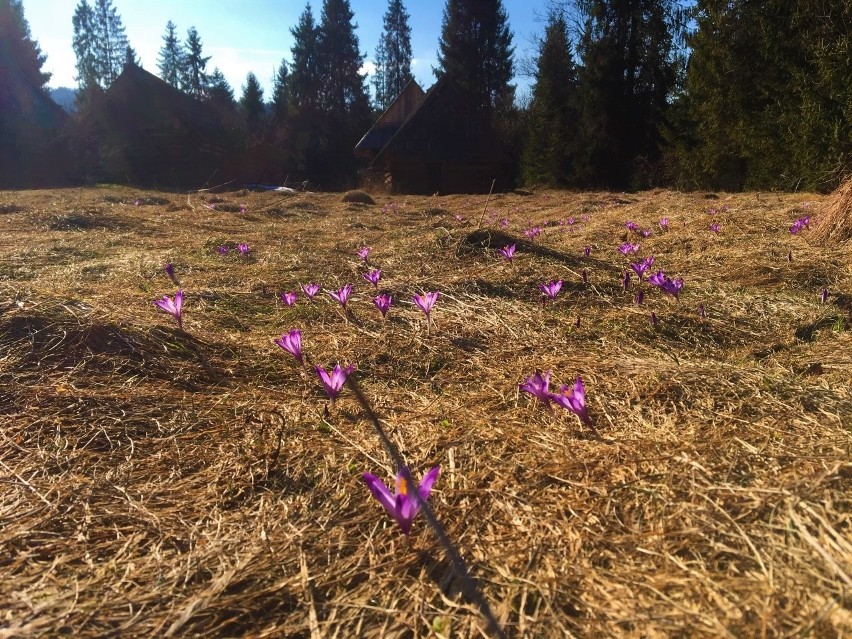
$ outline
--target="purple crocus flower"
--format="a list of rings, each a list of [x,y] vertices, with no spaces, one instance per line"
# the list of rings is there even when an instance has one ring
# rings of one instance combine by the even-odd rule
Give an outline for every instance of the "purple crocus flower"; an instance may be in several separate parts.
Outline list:
[[[667,278],[662,270],[658,270],[655,274],[651,275],[647,280],[648,283],[654,286],[661,287]]]
[[[229,252],[229,247],[225,244],[218,246],[217,250],[220,255],[225,255]]]
[[[653,327],[657,327],[658,323],[658,320],[656,314],[652,311],[650,316],[650,320]]]
[[[352,290],[352,286],[350,284],[346,284],[336,292],[328,291],[329,296],[331,297],[340,304],[345,312],[347,309],[347,304]]]
[[[644,229],[640,231],[643,238],[646,238],[653,234],[651,229]]]
[[[296,303],[297,299],[297,294],[294,292],[279,292],[279,298],[288,306],[292,306]]]
[[[531,240],[533,240],[542,233],[542,228],[539,226],[535,226],[529,228],[524,231],[524,235]]]
[[[661,289],[666,293],[678,298],[683,286],[683,279],[679,278],[675,280],[669,278],[665,278],[665,280],[661,286]]]
[[[300,364],[304,365],[303,357],[302,353],[301,336],[299,329],[293,329],[288,332],[283,334],[273,342],[287,352],[293,355]]]
[[[372,250],[371,246],[362,246],[357,252],[358,257],[362,259],[366,263]]]
[[[589,247],[588,245],[584,247],[584,256],[588,258],[590,255],[592,249],[590,245]]]
[[[659,221],[659,225],[661,229],[661,230],[668,231],[670,222],[668,217],[662,217]]]
[[[510,224],[510,222],[508,218],[505,218],[501,219],[500,224],[501,228],[507,228]]]
[[[649,267],[653,265],[654,261],[654,256],[649,256],[637,263],[631,263],[630,266],[632,270],[636,273],[641,283],[643,274]]]
[[[175,276],[175,272],[174,267],[172,263],[166,263],[163,268],[167,275],[175,285],[180,286],[180,284]]]
[[[623,243],[617,248],[623,255],[634,254],[639,251],[641,245],[637,244],[627,243]]]
[[[319,284],[311,283],[307,284],[300,284],[301,289],[308,298],[309,300],[313,300],[314,296],[319,292],[320,288]]]
[[[373,269],[363,274],[362,277],[369,282],[376,288],[381,277],[382,273],[381,269]]]
[[[422,295],[414,295],[412,299],[415,305],[427,316],[427,325],[431,319],[430,314],[433,307],[440,295],[440,291],[435,291],[433,292],[427,292]]]
[[[720,225],[718,222],[714,222],[710,225],[709,230],[714,233],[719,233],[720,229]]]
[[[547,283],[540,284],[538,288],[539,288],[543,295],[543,301],[547,299],[553,300],[558,294],[563,284],[563,280],[557,280],[555,281],[551,281]]]
[[[402,469],[397,473],[395,490],[393,494],[380,479],[368,472],[363,472],[362,477],[371,493],[394,519],[400,527],[404,535],[408,536],[414,519],[420,510],[422,502],[426,502],[430,495],[432,487],[440,474],[440,467],[436,466],[426,473],[416,490],[420,501],[412,495],[409,483],[411,476],[407,467]]]
[[[247,207],[245,204],[241,204],[240,207],[240,213],[244,213],[247,211]]]
[[[519,389],[537,398],[549,408],[552,397],[549,391],[549,384],[551,371],[547,371],[544,376],[537,370],[533,376],[525,378],[524,382],[519,385]]]
[[[698,309],[699,317],[704,318],[706,317],[706,313],[705,306],[702,302],[698,305]]]
[[[829,293],[827,288],[824,288],[821,293],[821,300],[822,304],[826,303],[828,299]]]
[[[809,228],[810,220],[810,216],[805,216],[800,218],[799,218],[794,222],[790,228],[790,234],[796,234],[806,228]]]
[[[516,244],[511,244],[513,245],[509,245],[497,250],[509,263],[512,263],[513,258],[516,251]]]
[[[635,232],[639,230],[638,226],[635,222],[631,221],[627,221],[624,226],[629,230]]]
[[[330,374],[321,367],[316,365],[315,369],[332,403],[335,401],[347,378],[353,371],[355,367],[354,364],[344,368],[337,364]]]
[[[591,420],[586,405],[586,398],[584,386],[580,377],[578,376],[573,387],[563,385],[560,389],[560,393],[550,393],[549,397],[555,403],[572,412],[579,417],[582,423],[587,425],[591,425]]]
[[[177,320],[179,328],[182,329],[182,311],[184,292],[180,289],[178,289],[173,299],[166,295],[162,299],[154,301],[154,304],[163,311],[173,316]]]
[[[644,300],[644,292],[643,290],[639,290],[636,294],[635,301],[637,305],[642,305]]]
[[[626,292],[629,288],[631,280],[630,271],[626,271],[624,272],[623,283],[623,287]]]
[[[392,303],[392,296],[386,293],[382,293],[374,298],[373,301],[374,304],[381,313],[382,317],[386,317],[388,310]]]
[[[244,255],[248,254],[251,250],[248,244],[243,242],[238,244],[237,248],[240,253]]]

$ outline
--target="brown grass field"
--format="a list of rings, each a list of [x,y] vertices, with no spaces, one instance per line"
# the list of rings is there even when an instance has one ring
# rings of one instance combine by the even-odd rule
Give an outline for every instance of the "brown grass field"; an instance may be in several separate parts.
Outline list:
[[[396,469],[348,387],[331,409],[316,375],[272,343],[285,329],[300,328],[306,354],[314,364],[357,363],[354,377],[417,478],[436,464],[442,469],[429,503],[464,559],[508,637],[851,637],[852,627],[852,266],[849,248],[824,246],[787,231],[791,223],[825,199],[814,194],[540,193],[491,196],[440,197],[376,196],[376,205],[342,202],[341,194],[213,193],[172,194],[108,187],[0,194],[0,637],[481,637],[487,627],[422,514],[406,540],[360,479],[367,470],[389,481]],[[649,287],[642,307],[622,285],[627,219],[654,231],[638,253],[686,282],[679,300]],[[549,411],[517,386],[537,370],[552,370],[555,388],[582,376],[599,440],[564,409]],[[469,237],[480,226],[496,230],[505,216],[511,223],[503,232],[520,237],[530,220],[545,230],[510,265]],[[329,289],[354,284],[348,320],[325,293],[287,308],[275,295],[311,281]],[[395,301],[385,321],[377,313],[357,250],[367,244]],[[183,331],[152,302],[177,290],[161,268],[171,260],[186,294]],[[441,291],[431,332],[410,297],[431,289]],[[537,284],[559,278],[566,282],[555,303],[542,306]],[[252,246],[248,257],[232,250],[241,241]],[[656,226],[663,215],[672,221],[668,233]]]

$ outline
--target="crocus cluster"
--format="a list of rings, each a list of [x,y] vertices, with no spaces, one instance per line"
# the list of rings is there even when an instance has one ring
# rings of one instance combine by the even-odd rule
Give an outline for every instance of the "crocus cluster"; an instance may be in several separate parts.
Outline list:
[[[364,246],[357,250],[357,256],[366,263],[372,250],[371,246]]]
[[[637,242],[636,244],[630,243],[622,243],[618,248],[619,252],[624,255],[633,254],[637,253],[640,249],[640,246]]]
[[[250,251],[251,250],[248,244],[244,242],[243,243],[239,243],[237,246],[238,251],[243,255],[247,255]]]
[[[684,283],[682,278],[672,279],[665,275],[663,271],[659,270],[656,273],[648,278],[648,283],[652,285],[660,288],[665,292],[677,298],[682,289]]]
[[[549,387],[551,372],[547,371],[542,375],[538,370],[531,377],[527,377],[519,386],[521,390],[537,398],[549,408],[552,402],[570,411],[579,417],[584,424],[591,425],[592,422],[586,406],[586,396],[582,380],[578,375],[572,388],[563,384],[558,393],[550,392]]]
[[[795,220],[791,226],[789,230],[791,234],[797,234],[803,230],[809,228],[810,220],[810,216],[805,216]]]
[[[639,228],[637,224],[635,222],[631,221],[627,221],[624,226],[629,230],[633,232],[638,232]]]
[[[432,487],[440,474],[440,467],[436,466],[427,472],[416,489],[417,497],[413,496],[412,487],[408,485],[411,480],[411,474],[407,467],[400,469],[396,476],[396,483],[394,493],[377,477],[368,472],[363,472],[362,477],[371,493],[394,519],[400,527],[404,535],[408,536],[414,519],[420,510],[422,502],[426,502],[430,495]]]

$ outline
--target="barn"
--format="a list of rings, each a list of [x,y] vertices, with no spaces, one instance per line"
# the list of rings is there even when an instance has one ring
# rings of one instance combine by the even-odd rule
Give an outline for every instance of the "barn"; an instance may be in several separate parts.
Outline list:
[[[235,139],[215,108],[180,91],[137,65],[128,64],[105,93],[95,96],[82,114],[82,121],[76,133],[77,143],[87,164],[86,169],[90,180],[126,183],[147,187],[170,188],[204,185],[223,177],[223,171],[235,154]]]
[[[366,165],[360,172],[362,186],[367,190],[411,194],[481,193],[489,191],[494,181],[496,191],[511,188],[514,162],[491,125],[489,117],[469,108],[462,92],[449,76],[444,75],[425,94],[415,82],[410,82],[397,98],[355,147],[355,155]]]

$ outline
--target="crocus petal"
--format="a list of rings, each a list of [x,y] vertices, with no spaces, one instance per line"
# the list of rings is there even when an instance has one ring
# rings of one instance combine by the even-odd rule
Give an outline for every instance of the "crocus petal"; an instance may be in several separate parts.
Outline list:
[[[440,466],[436,466],[426,473],[420,483],[418,489],[418,495],[422,501],[427,501],[430,495],[432,487],[435,482],[438,478],[440,473]]]
[[[396,501],[394,496],[383,482],[379,478],[368,472],[363,472],[362,477],[371,493],[388,512],[388,513],[395,517],[396,509]]]

